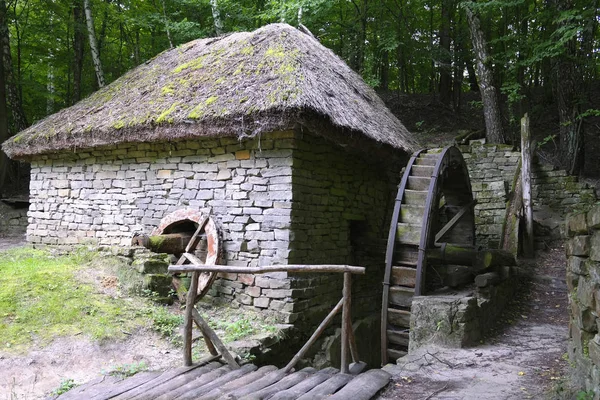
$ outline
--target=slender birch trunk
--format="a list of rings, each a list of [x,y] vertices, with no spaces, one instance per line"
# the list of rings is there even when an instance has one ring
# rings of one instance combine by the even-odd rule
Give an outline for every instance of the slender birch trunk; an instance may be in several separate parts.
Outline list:
[[[223,28],[223,24],[221,19],[220,12],[218,6],[218,0],[210,0],[210,2],[212,10],[212,14],[214,22],[214,26],[217,37],[218,36],[222,35],[224,30]]]
[[[105,86],[104,75],[100,58],[98,45],[95,33],[94,27],[94,23],[90,5],[90,0],[84,0],[84,7],[88,31],[88,35],[90,44],[92,59],[96,74],[98,85],[101,88]]]

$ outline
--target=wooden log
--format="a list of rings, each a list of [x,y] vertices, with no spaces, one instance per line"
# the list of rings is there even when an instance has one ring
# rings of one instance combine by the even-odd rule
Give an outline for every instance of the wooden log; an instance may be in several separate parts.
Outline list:
[[[337,390],[345,385],[355,377],[351,375],[341,374],[337,374],[320,384],[315,387],[300,397],[296,400],[320,400],[325,398],[329,399],[328,395],[329,396],[336,392]],[[353,397],[349,397],[348,399],[353,399]]]
[[[184,374],[196,368],[201,367],[201,365],[195,365],[197,366],[186,367],[181,367],[165,371],[157,377],[139,386],[132,390],[130,390],[115,397],[112,399],[123,400],[131,400],[139,396],[141,396],[153,388],[158,386],[182,374]]]
[[[499,249],[494,250],[488,250],[477,252],[475,262],[473,266],[475,270],[480,271],[492,268],[506,266],[517,266],[516,260],[513,254],[507,251]]]
[[[316,373],[294,386],[288,389],[281,391],[273,396],[268,400],[294,400],[298,398],[306,393],[311,390],[318,385],[330,378],[330,374],[320,372]]]
[[[211,383],[222,376],[230,372],[231,372],[231,366],[226,365],[204,374],[194,380],[183,385],[173,390],[169,393],[164,394],[153,400],[171,400],[179,397],[185,395],[188,391],[193,390],[197,390],[202,387],[206,385]]]
[[[186,247],[192,237],[192,233],[186,232],[177,233],[154,235],[149,237],[146,245],[144,246],[152,251],[157,253],[180,254],[184,252]]]
[[[172,396],[172,392],[176,389],[196,379],[202,375],[210,372],[223,365],[217,362],[212,362],[202,367],[197,368],[187,373],[178,376],[152,389],[151,394],[154,399],[167,395]],[[220,356],[212,357],[214,359],[220,358]],[[145,395],[149,397],[147,392]]]
[[[258,267],[241,267],[217,265],[196,265],[190,264],[188,265],[170,265],[168,269],[169,273],[196,272],[238,273],[249,274],[258,274],[274,272],[315,273],[313,272],[329,273],[333,272],[340,273],[348,272],[354,274],[365,274],[365,267],[341,265],[278,265]]]
[[[202,398],[213,390],[222,387],[231,382],[251,373],[258,368],[252,364],[246,364],[240,368],[233,370],[206,384],[200,387],[190,389],[183,394],[176,398],[179,400],[197,400]]]
[[[504,250],[497,249],[489,250],[479,250],[469,247],[451,244],[442,244],[442,246],[429,249],[426,252],[428,261],[435,263],[456,265],[471,266],[476,270],[483,270],[494,267],[507,265],[512,266],[516,265],[516,261],[514,257],[511,253]]]
[[[232,393],[253,383],[261,379],[270,374],[276,373],[279,370],[274,366],[270,365],[268,366],[264,366],[255,371],[228,382],[220,386],[214,388],[197,399],[210,400],[223,399],[227,397],[229,393]]]
[[[303,370],[290,374],[277,382],[267,387],[241,397],[240,400],[255,400],[270,399],[275,394],[288,389],[298,384],[312,375],[317,371],[313,368],[304,368]]]
[[[153,379],[160,375],[160,373],[154,372],[139,373],[128,379],[124,379],[114,376],[103,376],[86,383],[80,386],[74,388],[58,397],[59,400],[97,399],[102,400],[110,398],[104,394],[108,393],[117,388],[115,395],[125,392]],[[49,397],[53,399],[56,397]]]
[[[304,345],[292,359],[283,370],[288,373],[296,364],[306,353],[310,347],[323,332],[331,322],[335,316],[342,308],[344,303],[342,298],[338,303],[320,324],[313,334]]]
[[[481,288],[489,286],[497,283],[501,281],[500,276],[495,272],[490,272],[488,273],[480,274],[475,277],[475,282],[476,286]]]
[[[201,219],[198,223],[198,226],[196,230],[190,239],[186,247],[185,248],[185,253],[188,253],[192,251],[196,246],[197,239],[199,235],[204,229],[205,226],[208,221],[209,217],[208,215],[203,215]]]
[[[344,273],[343,294],[342,324],[341,331],[341,354],[340,369],[341,373],[348,373],[349,363],[348,355],[349,351],[349,336],[348,331],[352,329],[350,317],[351,303],[351,290],[352,278],[350,273]]]
[[[195,301],[198,284],[199,272],[193,272],[192,278],[186,299],[186,306],[184,324],[183,346],[184,348],[184,366],[192,366],[192,348],[193,310],[195,307]]]
[[[288,374],[282,370],[277,370],[267,374],[263,377],[248,384],[228,393],[223,397],[218,398],[220,399],[227,400],[231,400],[238,399],[272,385],[281,380]],[[217,400],[216,398],[214,399],[200,399],[203,400]]]
[[[366,367],[366,363],[364,362],[354,362],[350,364],[349,369],[349,374],[352,375],[357,375],[361,373]]]
[[[525,257],[530,258],[534,257],[534,242],[533,219],[533,208],[531,182],[531,163],[532,153],[528,114],[526,113],[521,120],[521,131],[522,177],[522,184],[523,206],[525,221],[525,225],[523,245],[523,252]]]
[[[352,358],[353,363],[357,363],[360,361],[359,356],[358,349],[355,338],[353,327],[351,321],[350,322],[350,329],[348,330],[350,351]]]
[[[392,375],[387,372],[379,369],[372,369],[360,375],[355,378],[332,396],[327,399],[330,400],[345,400],[349,399],[358,400],[369,400],[373,397],[383,388],[389,384]]]
[[[240,367],[220,339],[212,329],[200,315],[196,308],[192,306],[192,316],[204,336],[209,338],[210,340],[219,351],[224,360],[234,369],[238,369]]]

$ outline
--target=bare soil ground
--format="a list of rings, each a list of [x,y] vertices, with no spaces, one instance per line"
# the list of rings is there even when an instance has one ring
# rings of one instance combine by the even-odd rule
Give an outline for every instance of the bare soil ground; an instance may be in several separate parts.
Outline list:
[[[560,399],[568,395],[561,388],[568,363],[565,359],[568,325],[567,290],[565,282],[565,259],[563,246],[559,244],[548,250],[538,252],[535,264],[525,267],[532,269],[531,279],[521,279],[518,290],[519,294],[508,308],[496,327],[480,345],[472,348],[458,349],[424,348],[413,354],[402,359],[399,363],[386,369],[394,375],[392,384],[380,394],[379,399],[492,399],[496,400],[515,399]]]

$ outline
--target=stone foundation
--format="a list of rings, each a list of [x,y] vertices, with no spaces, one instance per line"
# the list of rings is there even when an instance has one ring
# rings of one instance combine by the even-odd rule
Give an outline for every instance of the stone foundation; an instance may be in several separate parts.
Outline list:
[[[600,206],[595,206],[589,211],[569,215],[566,220],[566,227],[568,239],[566,244],[567,264],[567,285],[569,292],[570,315],[568,352],[572,367],[571,373],[575,384],[578,388],[594,391],[596,400],[600,397],[600,320],[600,256]]]
[[[468,289],[457,291],[446,291],[425,296],[414,297],[412,302],[409,339],[409,353],[420,347],[430,345],[436,345],[453,348],[460,348],[478,344],[479,340],[491,329],[508,302],[512,297],[516,288],[515,278],[510,278],[496,285],[484,288]]]

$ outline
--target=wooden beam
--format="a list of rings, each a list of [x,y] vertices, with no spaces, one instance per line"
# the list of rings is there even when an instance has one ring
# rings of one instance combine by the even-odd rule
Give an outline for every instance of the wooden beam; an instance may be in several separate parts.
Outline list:
[[[192,306],[192,316],[194,320],[198,326],[201,330],[202,334],[209,338],[210,340],[219,351],[222,357],[227,363],[230,366],[234,369],[240,368],[239,364],[235,360],[234,358],[229,352],[223,343],[212,329],[200,315],[196,308]]]
[[[193,249],[194,249],[196,245],[196,241],[198,236],[202,231],[208,220],[209,216],[207,215],[203,215],[201,219],[198,223],[198,226],[195,232],[192,236],[185,249],[185,252],[188,253]]]
[[[532,194],[531,183],[531,165],[532,153],[528,114],[526,113],[521,120],[521,143],[522,165],[521,174],[522,172],[522,185],[523,205],[525,221],[525,228],[523,246],[524,257],[531,258],[534,256],[534,243],[533,220]]]
[[[169,273],[194,272],[206,272],[229,273],[260,274],[274,272],[283,272],[306,273],[321,272],[325,273],[334,272],[341,273],[364,274],[366,269],[363,267],[340,265],[278,265],[258,267],[241,267],[217,265],[187,264],[189,265],[170,265],[168,269]]]
[[[321,323],[318,327],[313,334],[298,352],[287,365],[284,369],[285,372],[289,372],[296,364],[306,353],[310,347],[323,332],[332,321],[335,316],[342,308],[344,304],[344,300],[342,298],[337,304]]]
[[[192,366],[192,340],[193,318],[192,313],[195,308],[194,306],[198,283],[199,272],[194,272],[192,275],[192,280],[186,298],[186,306],[184,324],[184,366]]]
[[[471,208],[475,206],[477,200],[473,200],[473,201],[461,208],[455,216],[451,220],[446,223],[446,225],[439,230],[435,237],[435,243],[439,242],[439,240],[459,222],[462,218]]]

